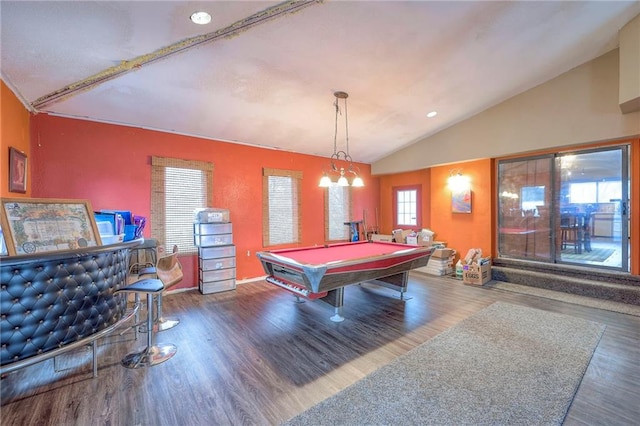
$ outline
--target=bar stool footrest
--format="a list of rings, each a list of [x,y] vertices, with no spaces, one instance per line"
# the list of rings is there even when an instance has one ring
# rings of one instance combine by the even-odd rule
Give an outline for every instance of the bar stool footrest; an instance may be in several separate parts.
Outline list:
[[[121,366],[132,369],[156,365],[166,361],[175,355],[177,351],[177,347],[172,344],[163,344],[144,348],[143,350],[126,355],[121,361]]]
[[[176,319],[168,319],[162,318],[158,320],[154,326],[154,331],[160,332],[163,331],[170,329],[176,326],[180,323],[180,320]]]

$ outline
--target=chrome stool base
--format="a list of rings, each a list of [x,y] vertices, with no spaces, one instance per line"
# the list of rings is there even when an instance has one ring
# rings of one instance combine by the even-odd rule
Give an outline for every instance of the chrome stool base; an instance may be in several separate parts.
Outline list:
[[[132,369],[156,365],[168,360],[175,355],[177,351],[177,347],[172,344],[165,344],[163,345],[156,345],[145,348],[139,352],[130,353],[121,360],[121,366]]]
[[[116,291],[120,292],[147,293],[147,325],[146,329],[147,337],[147,345],[143,350],[126,355],[121,361],[122,366],[133,369],[141,367],[150,367],[161,363],[173,357],[177,351],[177,347],[172,344],[166,344],[158,345],[154,344],[154,314],[153,310],[154,306],[153,299],[154,295],[160,295],[164,287],[162,281],[158,279],[145,279],[136,282],[124,288]]]

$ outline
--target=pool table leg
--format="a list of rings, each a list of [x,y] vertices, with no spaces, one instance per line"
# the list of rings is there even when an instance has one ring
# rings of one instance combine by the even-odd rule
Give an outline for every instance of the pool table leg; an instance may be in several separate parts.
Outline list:
[[[338,307],[335,307],[334,310],[334,315],[330,317],[330,320],[333,322],[340,322],[344,321],[345,318],[342,315],[342,306]]]
[[[334,322],[340,322],[344,321],[344,317],[342,315],[343,304],[344,298],[344,287],[341,287],[330,291],[326,297],[321,300],[323,300],[333,306],[334,306],[334,315],[330,317],[330,320]]]
[[[370,281],[377,285],[392,289],[398,291],[400,294],[399,299],[405,301],[413,299],[411,296],[406,296],[408,287],[408,272],[406,271],[400,273],[376,279]]]
[[[400,290],[400,300],[407,301],[412,299],[412,296],[405,296],[406,294],[406,290]]]

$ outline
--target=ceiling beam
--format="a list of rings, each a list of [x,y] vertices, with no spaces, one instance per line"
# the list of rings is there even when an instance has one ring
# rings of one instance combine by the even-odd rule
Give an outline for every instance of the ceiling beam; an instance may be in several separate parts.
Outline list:
[[[100,84],[160,60],[188,50],[200,45],[235,36],[253,27],[301,10],[312,5],[322,3],[324,0],[290,0],[268,8],[236,22],[226,27],[213,32],[189,38],[140,56],[130,60],[123,60],[120,64],[108,68],[98,73],[79,81],[70,84],[37,99],[30,104],[35,111],[46,106],[60,101],[77,93],[91,89]]]

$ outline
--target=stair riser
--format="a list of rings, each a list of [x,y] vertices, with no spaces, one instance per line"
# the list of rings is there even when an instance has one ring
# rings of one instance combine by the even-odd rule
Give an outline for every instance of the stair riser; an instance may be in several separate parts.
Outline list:
[[[574,278],[542,273],[535,273],[507,268],[494,267],[492,270],[492,277],[494,280],[524,285],[551,290],[608,300],[631,304],[640,305],[640,287],[619,285],[614,288],[607,286],[602,282],[587,280],[578,280]]]
[[[601,269],[595,269],[577,267],[572,265],[565,265],[549,264],[537,262],[522,261],[518,260],[497,258],[492,261],[494,267],[501,267],[512,270],[531,272],[536,274],[539,273],[552,275],[555,277],[566,277],[570,279],[581,279],[605,283],[609,284],[613,283],[628,286],[634,286],[640,288],[640,276],[614,271],[609,271]]]

